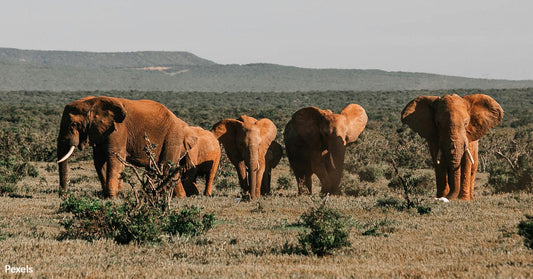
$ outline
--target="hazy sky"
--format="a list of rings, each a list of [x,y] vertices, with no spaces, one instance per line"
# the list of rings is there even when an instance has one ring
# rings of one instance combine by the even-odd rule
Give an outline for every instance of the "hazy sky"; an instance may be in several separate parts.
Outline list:
[[[222,64],[241,64],[263,62],[314,68],[349,68],[425,72],[485,78],[533,79],[533,1],[529,0],[384,0],[352,1],[270,0],[166,1],[66,0],[0,1],[0,47],[53,50],[116,51],[157,50],[187,51]]]

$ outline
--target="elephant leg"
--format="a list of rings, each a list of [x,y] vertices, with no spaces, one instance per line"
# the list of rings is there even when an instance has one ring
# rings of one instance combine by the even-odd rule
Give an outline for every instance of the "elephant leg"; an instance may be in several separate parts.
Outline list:
[[[442,162],[442,158],[438,158],[438,151],[439,147],[438,144],[434,143],[430,141],[427,141],[434,166],[435,172],[437,191],[436,196],[438,198],[447,196],[450,190],[447,181],[447,170],[444,166],[446,164]],[[437,160],[441,160],[438,163]]]
[[[474,164],[473,164],[471,169],[470,194],[470,200],[473,200],[474,185],[475,177],[479,164],[478,144],[478,140],[474,142],[470,143],[470,150],[472,154],[474,160]]]
[[[470,194],[471,188],[470,186],[471,182],[471,177],[472,163],[465,152],[461,165],[461,179],[460,188],[459,192],[458,199],[465,200],[470,200],[471,192]]]
[[[263,178],[261,184],[261,195],[265,195],[271,193],[271,169],[266,169],[263,175]]]
[[[306,187],[309,194],[312,194],[312,173],[308,173],[301,171],[297,170],[293,168],[293,171],[296,179],[298,191],[299,196],[300,195],[304,194]]]
[[[321,193],[323,194],[330,193],[331,191],[331,184],[329,174],[324,167],[319,167],[315,172],[321,183]]]
[[[237,165],[235,165],[237,171],[239,182],[241,188],[244,193],[249,192],[250,194],[250,188],[247,179],[247,174],[246,167],[244,161],[240,161]]]
[[[125,167],[120,161],[113,156],[115,155],[109,155],[107,162],[107,173],[106,171],[107,177],[106,186],[104,189],[104,195],[111,198],[116,197],[119,189],[119,185],[121,181],[121,174]],[[125,154],[118,154],[123,158],[125,158]],[[124,151],[120,153],[125,153]]]
[[[183,185],[182,179],[179,179],[174,189],[174,196],[181,198],[187,197],[186,196],[186,192]]]
[[[442,164],[436,166],[435,169],[436,180],[437,188],[437,198],[444,197],[446,197],[450,191],[450,190],[447,179],[447,170],[444,164],[440,163]]]
[[[107,178],[106,180],[107,174],[107,162],[106,157],[103,150],[102,149],[98,147],[94,147],[93,150],[93,160],[96,171],[103,190],[106,188],[107,182],[106,184]]]
[[[219,164],[219,160],[215,160],[212,164],[205,177],[205,184],[204,195],[207,196],[211,196],[212,194],[212,187]]]
[[[190,173],[189,171],[185,177],[186,179],[186,185],[183,185],[186,187],[186,191],[188,196],[193,195],[199,195],[199,190],[196,182],[199,172],[198,168],[194,168],[193,170],[192,168]]]
[[[256,183],[254,191],[254,197],[260,198],[259,197],[261,196],[262,182],[265,172],[265,168],[263,165],[256,173],[257,178],[256,179]]]

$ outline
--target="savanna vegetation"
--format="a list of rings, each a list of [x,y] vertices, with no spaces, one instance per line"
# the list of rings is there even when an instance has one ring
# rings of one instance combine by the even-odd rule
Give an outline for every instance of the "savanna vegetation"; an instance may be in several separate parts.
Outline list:
[[[390,72],[378,70],[338,69],[313,69],[262,63],[246,64],[219,64],[199,57],[187,52],[173,52],[157,51],[100,53],[88,52],[23,50],[7,48],[0,48],[0,90],[48,90],[52,91],[71,90],[117,90],[126,91],[131,89],[153,91],[161,90],[165,91],[184,92],[196,91],[203,92],[281,92],[341,90],[396,90],[474,88],[520,88],[533,86],[533,81],[494,80],[421,73],[399,72]]]
[[[70,196],[60,199],[55,146],[63,105],[87,95],[100,95],[104,92],[3,92],[0,96],[0,264],[15,266],[31,265],[38,276],[141,277],[179,276],[202,277],[285,277],[289,276],[358,277],[532,277],[531,222],[533,181],[533,89],[506,89],[502,90],[481,90],[365,92],[232,93],[108,92],[104,95],[136,99],[147,98],[163,103],[187,123],[208,129],[220,119],[247,114],[256,118],[268,117],[277,125],[280,144],[284,127],[295,110],[311,105],[337,112],[348,103],[358,103],[366,109],[369,119],[367,127],[355,144],[348,148],[341,196],[299,196],[286,157],[273,172],[272,193],[258,201],[248,202],[241,195],[234,169],[223,155],[211,198],[201,196],[182,199],[173,199],[165,210],[143,209],[135,199],[135,187],[140,187],[130,169],[123,174],[135,186],[127,186],[115,201],[100,200],[100,185],[92,164],[90,150],[76,151],[72,158]],[[407,102],[419,95],[441,95],[451,92],[462,95],[476,93],[488,94],[498,101],[505,111],[503,122],[480,141],[480,167],[473,202],[435,203],[435,184],[428,149],[422,139],[399,123],[400,112]],[[319,193],[319,183],[315,183],[314,193]]]

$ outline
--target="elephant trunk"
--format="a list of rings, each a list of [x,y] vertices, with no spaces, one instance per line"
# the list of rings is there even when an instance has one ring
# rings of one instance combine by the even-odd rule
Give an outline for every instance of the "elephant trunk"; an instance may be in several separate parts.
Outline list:
[[[462,161],[466,153],[466,149],[464,144],[452,143],[449,154],[450,161],[448,167],[448,182],[450,190],[448,194],[448,199],[455,199],[458,197],[461,187],[461,167]]]
[[[248,179],[250,190],[250,194],[252,199],[258,198],[260,195],[260,183],[257,178],[258,173],[259,169],[260,168],[258,158],[259,160],[259,152],[258,147],[256,148],[250,147],[250,159],[248,169]]]
[[[330,141],[328,148],[327,161],[329,161],[327,165],[328,179],[328,185],[322,185],[322,192],[327,193],[335,194],[339,194],[340,190],[339,185],[343,175],[344,163],[345,152],[346,148],[342,140],[336,139],[334,141]]]
[[[58,161],[59,174],[60,182],[60,188],[59,190],[60,194],[61,194],[66,191],[69,183],[68,176],[69,167],[68,166],[68,156],[65,156],[71,154],[74,150],[75,146],[70,146],[66,144],[59,141],[58,140],[57,152],[58,158],[62,158],[62,159]]]
[[[74,136],[66,132],[64,128],[63,122],[60,131],[59,136],[57,140],[57,151],[58,163],[60,186],[59,193],[60,195],[67,190],[69,182],[68,177],[69,168],[68,161],[69,157],[73,154],[74,150],[79,144],[79,136]]]

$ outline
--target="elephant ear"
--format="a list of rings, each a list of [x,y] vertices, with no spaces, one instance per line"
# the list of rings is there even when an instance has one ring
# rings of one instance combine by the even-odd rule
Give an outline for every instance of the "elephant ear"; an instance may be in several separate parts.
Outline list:
[[[349,104],[341,111],[341,115],[346,116],[346,135],[345,139],[346,143],[351,143],[356,141],[358,137],[364,129],[367,123],[368,119],[367,115],[364,109],[360,105],[354,104]]]
[[[256,124],[260,128],[261,140],[261,144],[266,146],[268,147],[273,142],[276,137],[277,133],[277,129],[275,125],[271,120],[264,118],[257,121]]]
[[[89,121],[88,133],[90,140],[94,143],[102,142],[111,133],[116,130],[115,124],[123,122],[126,116],[126,110],[124,105],[119,99],[107,97],[96,97],[84,101],[92,105],[87,114]]]
[[[319,109],[315,107],[306,107],[299,110],[293,114],[291,121],[292,128],[299,138],[305,141],[315,141],[321,139],[321,127],[323,123],[324,119],[324,115],[326,112]]]
[[[466,129],[469,141],[474,141],[479,140],[482,136],[486,134],[488,130],[496,126],[503,118],[503,110],[499,104],[492,98],[483,94],[474,94],[465,96],[462,98],[470,103],[470,122]]]
[[[125,106],[119,99],[107,97],[99,97],[99,102],[95,103],[95,105],[100,106],[101,110],[105,111],[107,112],[109,117],[113,119],[114,122],[118,123],[122,123],[127,115]]]
[[[224,147],[229,158],[232,162],[236,162],[242,160],[240,152],[239,152],[236,140],[237,132],[239,129],[243,129],[243,122],[233,119],[225,119],[213,125],[212,131],[215,136],[218,140]]]
[[[198,137],[193,133],[186,133],[185,137],[184,138],[184,142],[183,142],[185,150],[189,150],[193,148],[197,145],[198,141]]]
[[[441,97],[435,96],[420,96],[409,102],[403,110],[401,114],[401,119],[403,124],[407,124],[411,129],[417,133],[422,137],[428,140],[435,139],[437,136],[437,128],[434,121],[434,115],[433,102]]]
[[[189,152],[190,150],[196,146],[198,142],[198,138],[188,126],[186,129],[185,127],[185,134],[183,142],[184,148],[187,152],[181,162],[185,165],[186,169],[189,169],[195,167],[195,164],[194,160]]]
[[[270,166],[271,168],[275,168],[279,163],[281,159],[283,153],[281,145],[275,141],[273,141],[269,147],[268,151],[267,152],[268,159],[270,160]]]

